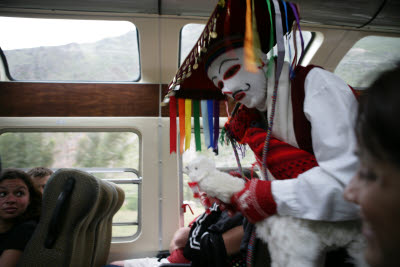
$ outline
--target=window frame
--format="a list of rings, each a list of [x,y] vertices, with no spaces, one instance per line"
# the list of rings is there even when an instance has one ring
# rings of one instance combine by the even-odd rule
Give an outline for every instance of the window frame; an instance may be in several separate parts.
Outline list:
[[[83,127],[75,128],[57,128],[48,127],[44,128],[4,128],[0,129],[0,136],[5,133],[44,133],[59,132],[63,133],[74,132],[129,132],[137,135],[138,139],[138,150],[139,154],[138,165],[138,169],[132,168],[109,168],[91,167],[93,168],[66,167],[86,172],[96,177],[94,173],[121,172],[128,172],[133,173],[138,177],[131,179],[127,178],[111,179],[105,179],[97,178],[99,179],[115,183],[116,184],[132,184],[138,186],[137,219],[138,220],[130,222],[112,223],[112,226],[137,226],[137,230],[133,235],[127,236],[113,236],[111,241],[116,243],[125,242],[130,242],[136,239],[141,234],[142,224],[142,182],[143,180],[141,167],[143,159],[142,146],[142,135],[138,130],[130,128],[87,128]],[[24,171],[30,170],[30,168],[18,168]],[[54,172],[60,168],[49,168],[54,171]]]
[[[301,33],[306,32],[310,32],[311,36],[308,42],[304,47],[304,52],[301,57],[298,58],[298,60],[297,64],[300,65],[304,65],[302,64],[303,62],[307,63],[305,65],[307,65],[312,57],[313,57],[319,48],[322,42],[322,40],[317,44],[315,44],[316,38],[322,34],[315,32],[317,31],[306,30],[302,30]],[[183,62],[184,58],[182,56],[183,28],[190,24],[195,24],[202,25],[206,26],[206,23],[196,23],[190,22],[192,23],[187,23],[181,27],[179,34],[178,53],[178,68],[180,67]],[[301,46],[299,47],[298,45],[297,49],[301,51]],[[294,39],[292,35],[292,40],[294,43]],[[293,31],[289,32],[293,35]],[[300,32],[300,30],[296,32],[300,34]],[[300,42],[300,38],[299,36],[298,42]],[[292,49],[294,49],[294,46],[291,46]],[[293,55],[292,56],[294,55],[294,51],[292,51]],[[314,54],[308,54],[312,52]],[[198,39],[193,43],[195,44],[197,40]],[[198,38],[200,37],[199,35]],[[286,40],[285,43],[286,45]]]

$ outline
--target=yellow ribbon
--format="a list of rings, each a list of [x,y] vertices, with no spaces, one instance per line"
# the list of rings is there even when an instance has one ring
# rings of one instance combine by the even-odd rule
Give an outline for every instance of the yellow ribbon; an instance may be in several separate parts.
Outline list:
[[[245,24],[246,22],[245,29],[244,51],[244,64],[247,71],[255,73],[257,72],[257,67],[255,63],[255,57],[253,47],[254,41],[253,37],[252,20],[252,15],[251,0],[246,0],[246,13]]]

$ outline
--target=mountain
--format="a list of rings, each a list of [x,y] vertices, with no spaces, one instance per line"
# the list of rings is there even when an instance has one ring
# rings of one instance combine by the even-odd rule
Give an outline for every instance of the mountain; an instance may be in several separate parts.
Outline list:
[[[56,46],[46,46],[4,51],[12,78],[16,80],[63,81],[134,81],[140,76],[139,66],[138,45],[136,31],[131,31],[118,37],[106,38],[93,43],[71,43],[66,45]]]

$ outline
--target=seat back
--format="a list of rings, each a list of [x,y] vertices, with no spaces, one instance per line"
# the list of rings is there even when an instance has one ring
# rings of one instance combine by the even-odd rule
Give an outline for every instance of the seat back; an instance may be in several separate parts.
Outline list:
[[[96,253],[96,242],[110,242],[111,238],[111,232],[100,233],[101,226],[106,220],[111,226],[112,218],[111,213],[115,213],[115,194],[112,192],[117,190],[111,184],[96,178],[85,172],[73,169],[60,169],[52,175],[47,184],[44,192],[41,217],[37,227],[25,249],[18,266],[58,266],[62,267],[77,266],[93,266],[94,256]],[[104,262],[99,262],[97,266],[106,264],[105,259]],[[109,253],[102,251],[107,255]]]
[[[91,266],[94,256],[96,248],[96,243],[99,238],[100,242],[104,242],[105,237],[104,239],[98,237],[99,233],[99,228],[101,224],[105,221],[105,217],[110,213],[115,197],[113,193],[112,188],[104,181],[98,180],[99,184],[99,195],[94,207],[88,215],[88,216],[80,230],[79,237],[75,245],[73,255],[71,261],[71,266]],[[101,233],[101,237],[102,236],[106,237],[108,233]]]
[[[123,190],[115,184],[110,182],[102,181],[107,188],[108,186],[109,194],[113,195],[113,199],[110,203],[108,211],[104,216],[102,222],[98,225],[96,235],[94,256],[93,257],[91,266],[100,266],[104,265],[107,261],[109,253],[111,243],[112,233],[112,221],[113,217],[121,207],[125,199],[125,195]]]

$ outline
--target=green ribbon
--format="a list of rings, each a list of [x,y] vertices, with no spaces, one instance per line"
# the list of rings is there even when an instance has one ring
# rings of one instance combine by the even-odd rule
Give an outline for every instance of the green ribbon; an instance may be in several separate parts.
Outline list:
[[[199,100],[193,100],[193,109],[194,125],[195,141],[196,147],[196,151],[201,151],[201,146],[200,127],[200,117],[199,119],[200,107]]]
[[[271,26],[270,33],[270,40],[269,49],[272,49],[274,46],[274,27],[272,19],[271,5],[269,0],[266,0],[268,7],[270,22]]]
[[[275,66],[274,54],[273,50],[274,44],[274,35],[275,37],[274,30],[274,26],[272,18],[271,5],[270,1],[268,0],[266,0],[268,8],[270,23],[271,27],[270,28],[270,39],[269,50],[270,56],[267,69],[267,73],[266,74],[267,78],[271,77],[272,70]]]

